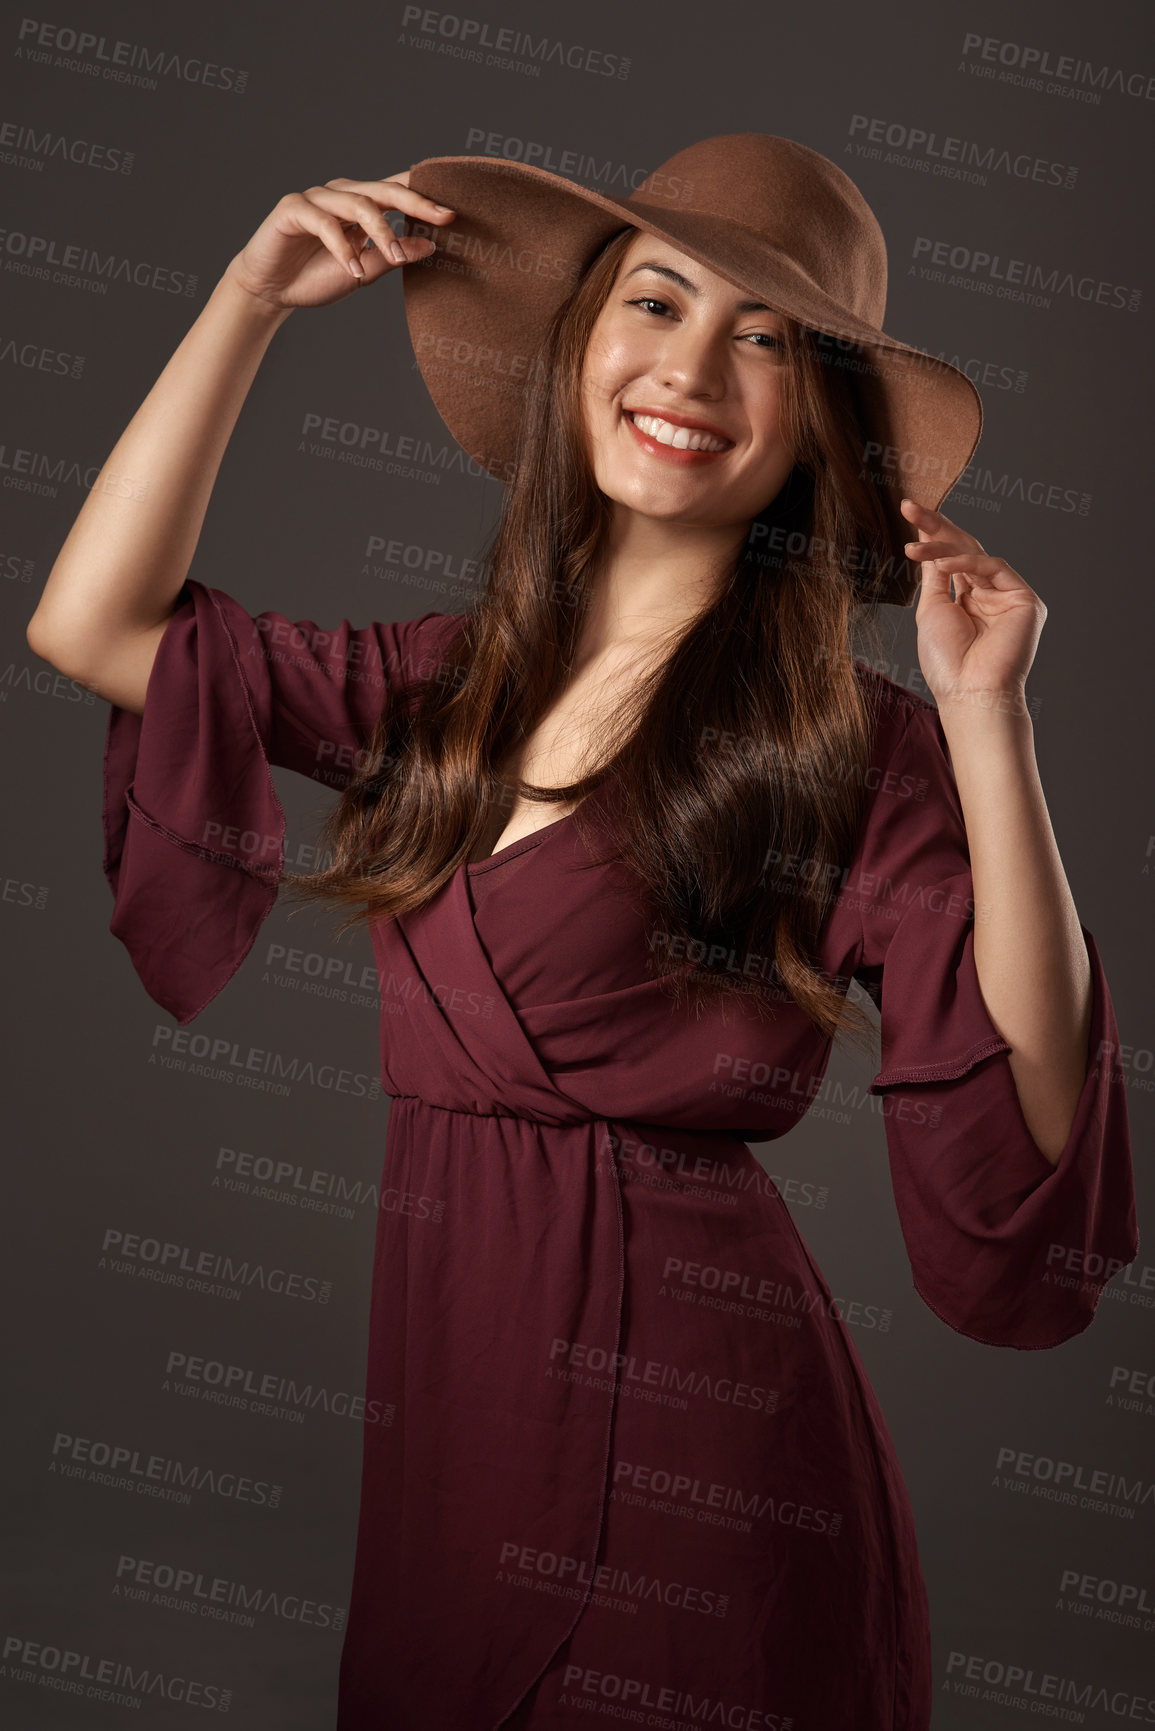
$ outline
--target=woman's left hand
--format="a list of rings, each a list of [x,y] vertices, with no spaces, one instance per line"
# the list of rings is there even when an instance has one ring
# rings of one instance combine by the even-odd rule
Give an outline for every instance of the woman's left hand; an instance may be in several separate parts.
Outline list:
[[[921,592],[916,610],[917,644],[920,667],[940,712],[974,707],[1006,713],[1026,714],[1025,683],[1048,611],[1043,601],[1004,559],[986,554],[978,541],[938,511],[904,499],[901,515],[918,530],[918,541],[905,544],[906,557],[921,564]]]

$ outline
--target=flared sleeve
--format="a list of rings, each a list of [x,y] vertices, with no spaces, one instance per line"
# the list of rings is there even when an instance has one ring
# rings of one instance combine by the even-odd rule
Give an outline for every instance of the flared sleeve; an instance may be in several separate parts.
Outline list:
[[[270,610],[252,616],[228,593],[187,578],[156,651],[142,716],[113,705],[108,718],[103,769],[103,869],[115,900],[109,929],[125,946],[146,992],[182,1025],[194,1019],[225,986],[247,955],[274,902],[283,873],[285,820],[269,765],[286,766],[339,790],[359,767],[391,684],[423,678],[431,669],[452,618],[430,612],[410,622],[327,629]]]
[[[1093,991],[1087,1072],[1070,1131],[1057,1165],[1044,1156],[1026,1125],[1008,1058],[1011,1047],[994,1026],[984,1003],[974,960],[973,889],[964,819],[941,723],[932,705],[904,693],[905,717],[881,792],[875,797],[857,867],[862,926],[860,956],[854,972],[881,1011],[881,1066],[868,1091],[883,1097],[882,1109],[897,1212],[917,1292],[951,1328],[981,1343],[1041,1349],[1066,1341],[1090,1325],[1104,1284],[1137,1256],[1138,1237],[1127,1105],[1113,1005],[1095,939],[1083,925]]]

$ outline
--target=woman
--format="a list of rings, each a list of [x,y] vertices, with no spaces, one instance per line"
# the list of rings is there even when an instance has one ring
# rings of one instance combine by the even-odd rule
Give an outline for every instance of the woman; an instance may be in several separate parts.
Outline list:
[[[105,868],[117,900],[112,920],[150,994],[187,1023],[243,961],[278,892],[284,829],[270,762],[342,789],[326,831],[333,864],[291,886],[365,917],[380,967],[383,1085],[392,1098],[383,1180],[417,1200],[378,1217],[367,1392],[361,1513],[338,1726],[570,1727],[594,1711],[642,1724],[913,1731],[930,1723],[929,1617],[909,1502],[889,1434],[844,1321],[780,1197],[745,1143],[784,1135],[812,1103],[838,1030],[860,1036],[866,1019],[845,997],[856,977],[882,1009],[881,1094],[896,1201],[917,1289],[947,1325],[991,1345],[1046,1348],[1089,1325],[1103,1280],[1057,1278],[1055,1266],[1121,1267],[1137,1252],[1128,1130],[1111,1000],[1094,940],[1077,918],[1040,791],[1024,689],[1046,609],[1024,580],[936,509],[974,450],[981,418],[970,382],[882,333],[886,249],[869,207],[836,165],[791,141],[748,133],[688,146],[621,204],[518,165],[448,157],[381,181],[338,180],[283,199],[236,258],[105,465],[147,483],[129,506],[97,485],[64,546],[28,634],[33,649],[109,699]],[[319,630],[184,578],[227,436],[272,334],[294,307],[329,304],[389,271],[402,262],[416,356],[439,409],[465,450],[511,482],[482,594],[468,615]],[[871,601],[908,598],[919,577],[919,659],[937,709],[849,653]]]

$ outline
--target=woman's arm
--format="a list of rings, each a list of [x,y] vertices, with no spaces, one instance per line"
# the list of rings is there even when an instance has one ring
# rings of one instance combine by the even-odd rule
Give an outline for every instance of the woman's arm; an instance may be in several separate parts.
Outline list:
[[[1044,798],[1034,750],[1033,725],[1025,704],[990,705],[948,701],[939,703],[939,716],[947,741],[967,831],[974,893],[974,959],[984,1002],[995,1026],[1012,1047],[1008,1057],[1025,1121],[1041,1152],[1055,1164],[1066,1142],[1087,1071],[1092,975],[1077,911],[1066,877]]]
[[[375,181],[340,179],[284,196],[229,265],[201,312],[113,449],[58,555],[26,634],[33,651],[117,706],[142,714],[152,662],[191,563],[223,454],[257,369],[276,330],[295,308],[331,305],[403,263],[419,261],[435,249],[429,237],[396,237],[384,213],[393,208],[434,223],[452,222],[454,214],[409,188],[407,171]]]
[[[1034,753],[1033,726],[1025,698],[1025,686],[1048,610],[1042,600],[1003,558],[987,554],[977,540],[940,512],[903,499],[902,514],[918,531],[918,541],[906,543],[907,555],[921,566],[921,588],[916,615],[919,659],[947,742],[967,833],[974,895],[974,959],[982,996],[993,1024],[1012,1048],[1008,1058],[1026,1125],[1044,1157],[1056,1165],[1068,1138],[1088,1070],[1092,988],[1087,948],[1049,818]]]
[[[58,555],[26,632],[33,652],[111,702],[141,714],[155,650],[190,566],[225,448],[266,349],[292,308],[275,308],[239,285],[230,266],[110,453]]]

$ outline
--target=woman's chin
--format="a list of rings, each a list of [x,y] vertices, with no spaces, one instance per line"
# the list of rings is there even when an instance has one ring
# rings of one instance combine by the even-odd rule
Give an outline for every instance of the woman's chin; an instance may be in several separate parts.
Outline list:
[[[691,471],[676,472],[657,478],[652,474],[640,475],[637,470],[615,464],[606,466],[596,477],[599,489],[613,504],[643,516],[676,521],[687,513],[699,518],[713,490]]]
[[[654,522],[683,523],[691,512],[691,506],[688,500],[671,500],[668,496],[656,497],[642,490],[613,489],[603,488],[605,495],[619,514],[627,514]]]

